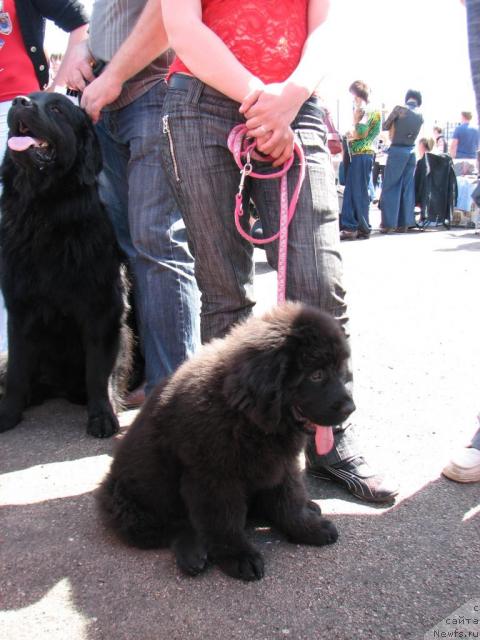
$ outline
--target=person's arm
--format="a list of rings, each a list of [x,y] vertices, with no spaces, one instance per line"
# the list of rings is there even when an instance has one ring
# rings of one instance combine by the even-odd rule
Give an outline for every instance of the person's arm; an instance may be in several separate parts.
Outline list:
[[[237,102],[241,102],[251,90],[262,85],[259,79],[241,64],[223,41],[209,28],[202,21],[202,13],[201,0],[161,0],[162,8],[166,29],[171,47],[186,66],[195,77]]]
[[[450,142],[449,153],[453,160],[454,159],[455,159],[458,148],[458,144],[460,135],[460,131],[461,131],[458,125],[454,129],[453,133],[452,138]]]
[[[240,111],[245,115],[251,135],[258,138],[262,136],[266,130],[273,132],[268,140],[258,145],[261,151],[274,155],[285,130],[291,124],[305,100],[312,95],[323,75],[322,60],[328,59],[328,54],[325,49],[326,44],[323,32],[323,26],[327,18],[331,0],[310,0],[308,7],[308,36],[304,45],[301,58],[295,70],[284,82],[266,85],[262,91],[254,91],[246,97],[241,106]],[[282,157],[277,164],[286,159]]]
[[[220,38],[202,22],[201,0],[161,0],[165,24],[171,46],[182,61],[194,76],[240,104],[247,95],[253,95],[257,98],[264,86],[260,79],[244,67]],[[278,163],[274,161],[274,167],[283,162],[283,156],[289,157],[293,151],[293,133],[288,127],[284,127],[283,131],[277,134],[275,145],[268,152],[275,158],[280,159]],[[266,128],[256,135],[259,150],[264,151],[263,145],[273,134]],[[287,147],[289,152],[284,153]]]
[[[118,98],[122,90],[123,83],[147,66],[168,48],[168,40],[164,26],[161,5],[161,0],[148,0],[134,28],[107,65],[102,74],[87,86],[82,95],[81,104],[95,123],[99,118],[101,109]]]
[[[70,63],[74,55],[74,51],[78,45],[86,40],[88,36],[88,24],[85,24],[72,31],[69,36],[66,49],[62,58],[62,61],[54,78],[53,78],[48,90],[50,91],[54,91],[56,87],[64,87],[67,83],[67,78],[70,72]]]
[[[101,75],[95,80],[91,72],[92,57],[84,43],[81,48],[77,49],[78,57],[76,63],[67,78],[69,87],[83,91],[81,105],[87,112],[94,122],[98,121],[102,108],[116,100],[122,91],[123,83],[147,66],[168,48],[168,41],[163,22],[160,0],[148,0],[134,28],[107,65]]]
[[[400,107],[396,106],[389,115],[385,121],[382,127],[384,131],[390,130],[392,126],[394,124],[398,117],[398,110],[399,108]]]
[[[458,146],[458,139],[454,138],[453,137],[450,143],[449,153],[452,159],[455,159],[456,157],[457,150]]]

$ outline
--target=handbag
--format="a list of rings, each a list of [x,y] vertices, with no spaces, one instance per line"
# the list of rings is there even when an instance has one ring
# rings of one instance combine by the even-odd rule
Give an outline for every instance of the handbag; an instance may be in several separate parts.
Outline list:
[[[339,154],[343,152],[342,137],[335,127],[331,118],[329,111],[326,108],[324,111],[323,121],[327,129],[327,145],[330,152],[333,155]]]

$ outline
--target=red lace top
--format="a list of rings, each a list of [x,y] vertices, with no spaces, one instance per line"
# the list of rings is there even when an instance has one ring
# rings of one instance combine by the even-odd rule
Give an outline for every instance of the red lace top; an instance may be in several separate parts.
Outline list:
[[[265,83],[282,82],[292,73],[298,64],[308,32],[307,9],[309,0],[202,0],[202,19],[205,25],[217,34],[233,53],[242,65]],[[169,70],[169,76],[176,72],[191,73],[177,56]]]

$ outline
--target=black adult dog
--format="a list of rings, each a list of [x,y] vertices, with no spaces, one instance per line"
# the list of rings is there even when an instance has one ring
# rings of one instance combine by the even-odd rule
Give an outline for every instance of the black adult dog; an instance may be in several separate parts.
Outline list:
[[[216,563],[230,576],[247,580],[261,579],[264,571],[262,556],[249,541],[244,530],[248,513],[265,518],[295,543],[317,545],[333,543],[338,537],[333,523],[321,517],[320,508],[308,499],[298,461],[298,455],[313,432],[331,433],[331,428],[316,426],[341,423],[354,409],[354,403],[343,382],[348,349],[343,333],[336,320],[317,309],[289,302],[260,318],[253,318],[235,327],[227,337],[204,346],[199,354],[181,366],[171,378],[155,390],[120,444],[109,473],[98,492],[98,500],[105,520],[127,543],[144,548],[173,545],[179,567],[192,576],[203,571],[209,561]]]
[[[124,307],[124,292],[121,268],[121,257],[112,226],[97,193],[97,176],[101,169],[101,153],[94,129],[86,114],[66,97],[55,93],[35,93],[15,98],[8,115],[9,135],[8,147],[1,169],[3,188],[0,206],[1,281],[8,314],[8,359],[5,394],[0,404],[0,431],[11,429],[20,421],[25,407],[53,396],[64,396],[73,401],[87,403],[88,411],[87,433],[97,437],[109,437],[118,430],[118,423],[109,395],[109,383],[112,398],[117,396],[116,383],[124,374],[111,375],[118,363],[119,345],[126,336],[123,325]],[[129,367],[126,358],[120,367]]]

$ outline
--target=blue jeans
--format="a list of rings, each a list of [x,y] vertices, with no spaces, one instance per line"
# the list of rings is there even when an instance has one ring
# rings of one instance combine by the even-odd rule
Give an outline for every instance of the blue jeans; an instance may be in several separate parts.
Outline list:
[[[341,229],[352,230],[359,230],[370,233],[369,215],[370,197],[369,189],[373,164],[373,154],[357,154],[352,156],[345,187],[340,222]]]
[[[195,271],[202,298],[201,319],[201,334],[204,342],[225,334],[232,325],[248,316],[254,306],[253,287],[254,266],[252,245],[241,237],[235,228],[234,217],[235,196],[238,190],[240,175],[239,170],[227,146],[227,137],[232,128],[245,121],[238,111],[240,105],[193,78],[185,89],[169,88],[164,104],[164,132],[161,143],[166,172],[182,211],[195,257]],[[338,202],[332,165],[326,145],[326,130],[321,119],[322,112],[312,98],[304,104],[293,124],[297,139],[301,144],[306,158],[306,174],[294,217],[289,228],[286,297],[319,307],[337,317],[348,335],[348,321],[343,284],[338,227]],[[270,236],[279,229],[279,180],[246,179],[244,199],[252,198],[259,214],[265,235]],[[277,264],[278,242],[266,245],[269,263]],[[298,175],[298,160],[288,174],[289,194],[293,191]],[[326,457],[331,463],[339,458],[335,450]],[[254,171],[266,171],[265,165],[255,164]],[[337,438],[342,439],[343,427],[338,427]]]
[[[188,247],[185,227],[163,171],[160,148],[161,117],[166,86],[164,82],[159,82],[146,93],[124,108],[103,113],[97,129],[103,153],[104,165],[100,180],[100,193],[114,225],[119,243],[129,259],[134,278],[134,289],[138,323],[145,360],[147,393],[163,378],[173,372],[199,345],[199,296],[194,276],[193,259]]]
[[[407,227],[415,225],[415,218],[414,209],[415,205],[414,176],[416,159],[413,146],[396,146],[392,145],[389,149],[385,169],[379,206],[382,213],[382,226],[386,228]]]

